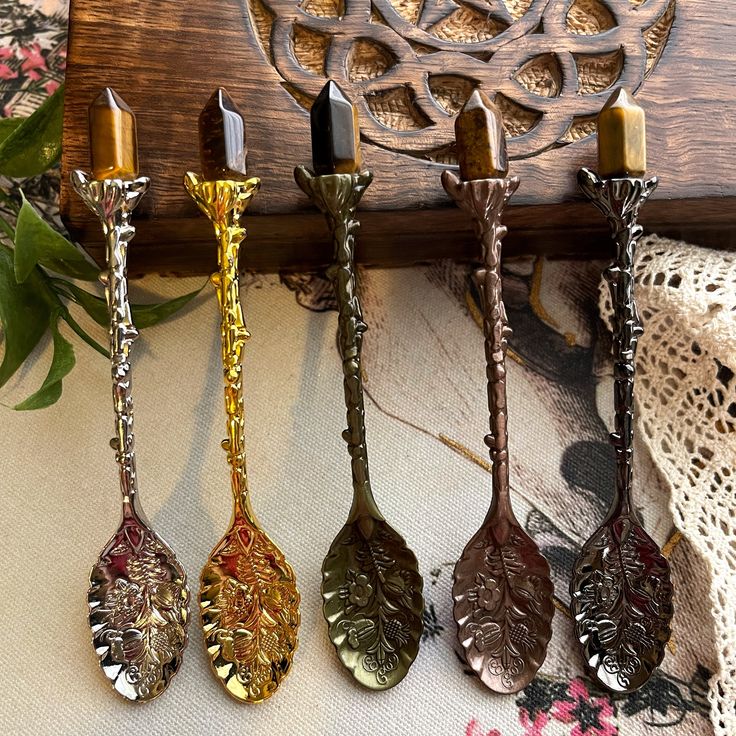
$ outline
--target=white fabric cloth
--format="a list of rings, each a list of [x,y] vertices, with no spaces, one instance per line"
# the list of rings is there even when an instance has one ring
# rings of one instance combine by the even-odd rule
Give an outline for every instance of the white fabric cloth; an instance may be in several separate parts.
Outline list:
[[[450,587],[453,563],[482,520],[490,499],[490,476],[482,464],[487,417],[482,336],[466,305],[467,267],[441,263],[429,268],[363,272],[364,313],[370,329],[365,339],[368,439],[374,488],[380,508],[416,552],[424,579],[430,632],[408,677],[392,691],[371,694],[354,683],[335,657],[321,612],[320,565],[348,513],[351,493],[349,461],[340,433],[344,427],[340,362],[335,347],[336,314],[305,310],[275,276],[242,279],[246,318],[253,337],[245,348],[246,440],[254,505],[261,522],[294,566],[303,601],[300,643],[292,672],[269,703],[249,707],[230,700],[210,673],[195,608],[183,665],[167,692],[149,706],[130,705],[113,694],[98,667],[85,617],[89,569],[117,524],[120,502],[113,454],[107,445],[113,426],[108,363],[76,340],[77,367],[65,381],[62,401],[48,410],[23,414],[2,410],[0,440],[0,621],[0,721],[4,733],[93,735],[262,733],[307,736],[418,736],[426,734],[492,736],[641,736],[656,722],[670,736],[705,736],[713,733],[700,702],[698,671],[716,667],[707,612],[707,585],[686,542],[677,546],[672,557],[676,588],[675,653],[669,652],[653,689],[619,703],[585,685],[569,618],[558,611],[548,657],[532,687],[520,696],[497,697],[465,674],[455,654]],[[508,364],[511,474],[517,512],[553,562],[556,592],[564,609],[571,556],[600,521],[612,488],[612,460],[596,405],[595,382],[591,374],[598,264],[525,261],[510,267],[504,290],[515,335]],[[224,432],[217,307],[210,288],[173,321],[145,331],[133,348],[137,451],[142,503],[158,532],[172,545],[188,573],[195,601],[200,568],[227,525],[231,506],[227,466],[219,442]],[[646,453],[640,453],[636,475],[647,528],[662,545],[672,533],[665,487]],[[149,279],[133,286],[133,299],[144,301],[186,292],[202,282]],[[11,404],[41,384],[49,353],[40,349],[33,364],[2,395]],[[602,383],[600,405],[611,406],[610,386]]]
[[[671,508],[675,523],[706,561],[711,577],[710,595],[717,642],[719,669],[710,682],[711,715],[717,736],[736,735],[736,504],[734,478],[736,470],[736,254],[714,252],[650,235],[639,244],[635,265],[636,296],[645,331],[638,348],[636,392],[637,425],[671,491]],[[601,289],[602,312],[610,314],[610,297],[606,288]]]

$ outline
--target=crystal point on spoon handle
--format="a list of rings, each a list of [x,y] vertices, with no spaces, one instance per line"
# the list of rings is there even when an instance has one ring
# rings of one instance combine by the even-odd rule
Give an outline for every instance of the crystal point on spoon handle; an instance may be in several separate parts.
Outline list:
[[[519,178],[507,176],[508,168],[503,121],[500,111],[483,92],[475,89],[456,119],[455,127],[458,147],[459,175],[447,170],[442,175],[443,186],[459,207],[470,215],[482,250],[483,266],[474,273],[482,304],[490,432],[485,438],[492,462],[492,498],[485,520],[465,548],[454,569],[453,597],[458,640],[467,663],[489,689],[502,693],[518,692],[531,681],[544,660],[551,635],[551,621],[554,611],[549,566],[536,545],[515,518],[510,498],[506,382],[506,353],[510,330],[502,297],[501,244],[507,230],[501,221],[504,207],[519,185]]]
[[[300,603],[294,572],[280,550],[259,525],[251,505],[247,473],[244,435],[243,348],[250,335],[246,327],[239,289],[239,256],[247,233],[240,219],[260,187],[260,179],[247,176],[244,118],[225,89],[218,88],[208,100],[199,117],[200,153],[203,175],[185,174],[184,185],[192,199],[212,223],[217,244],[218,270],[210,276],[220,310],[221,354],[223,372],[227,435],[222,443],[230,469],[233,512],[228,530],[212,551],[201,572],[199,600],[204,637],[212,672],[228,694],[240,702],[259,703],[274,695],[290,671],[298,642]]]

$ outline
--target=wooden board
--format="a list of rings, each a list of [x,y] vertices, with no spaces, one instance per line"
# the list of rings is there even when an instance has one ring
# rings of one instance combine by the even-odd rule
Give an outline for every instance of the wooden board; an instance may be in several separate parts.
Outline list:
[[[71,169],[88,167],[86,108],[101,86],[112,85],[138,113],[141,171],[153,179],[152,189],[135,215],[139,233],[131,252],[131,271],[188,274],[210,271],[215,261],[210,224],[200,216],[180,184],[185,170],[198,168],[197,114],[216,85],[225,86],[246,115],[250,171],[264,180],[262,190],[251,205],[244,267],[261,270],[316,268],[330,257],[323,222],[293,181],[293,166],[310,163],[308,106],[330,74],[359,106],[365,163],[376,177],[363,200],[358,256],[363,263],[397,265],[443,257],[472,258],[477,252],[467,219],[450,203],[440,184],[440,172],[453,162],[452,116],[475,85],[498,94],[508,125],[512,171],[523,179],[506,218],[510,228],[506,253],[536,252],[604,255],[609,252],[600,215],[576,193],[575,171],[596,162],[592,118],[617,83],[631,88],[647,111],[650,172],[661,177],[660,189],[642,213],[645,226],[658,233],[718,247],[736,247],[736,104],[734,97],[736,6],[699,0],[461,0],[303,0],[220,0],[216,3],[181,0],[71,0],[64,138],[62,212],[67,225],[97,259],[102,254],[99,228],[66,183]]]

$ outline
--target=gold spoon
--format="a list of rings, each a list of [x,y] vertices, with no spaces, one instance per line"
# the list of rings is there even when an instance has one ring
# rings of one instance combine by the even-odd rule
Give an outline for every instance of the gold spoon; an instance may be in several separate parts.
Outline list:
[[[488,688],[499,693],[517,693],[532,680],[546,656],[554,610],[552,585],[548,563],[515,517],[511,504],[509,478],[505,356],[510,333],[502,297],[501,266],[501,241],[506,233],[501,217],[505,204],[518,187],[520,179],[506,176],[508,169],[504,129],[500,112],[484,93],[476,89],[462,109],[455,123],[461,177],[448,170],[442,174],[443,185],[459,206],[471,215],[483,249],[484,267],[475,271],[475,280],[482,298],[491,432],[486,438],[492,461],[492,503],[483,524],[468,543],[455,567],[453,588],[454,614],[458,627],[458,638],[468,664]]]
[[[244,445],[244,404],[242,386],[242,349],[249,335],[245,325],[239,294],[238,253],[246,231],[239,223],[240,217],[259,188],[259,178],[246,178],[244,120],[224,89],[217,89],[198,118],[203,178],[187,172],[184,185],[199,207],[213,223],[219,246],[218,253],[219,271],[211,276],[221,311],[222,358],[224,367],[227,438],[223,442],[231,469],[231,482],[234,504],[229,529],[212,552],[201,574],[200,603],[205,641],[213,672],[229,693],[242,702],[261,702],[273,694],[289,671],[297,645],[300,600],[293,571],[281,552],[258,524],[250,503]]]
[[[359,302],[354,261],[354,231],[359,227],[354,212],[372,177],[369,172],[361,172],[357,111],[335,83],[330,80],[313,103],[311,115],[314,174],[303,167],[295,169],[295,178],[300,187],[326,215],[335,247],[335,262],[328,272],[338,300],[338,341],[343,367],[348,429],[343,432],[351,459],[353,486],[353,502],[347,522],[333,542],[323,564],[322,594],[329,635],[341,660],[359,683],[370,689],[383,690],[395,686],[403,679],[418,653],[423,627],[422,581],[416,559],[403,538],[388,524],[378,508],[371,491],[365,435],[363,392],[360,366],[362,337],[366,329]]]
[[[131,317],[126,270],[128,245],[135,232],[130,220],[132,212],[149,187],[150,179],[136,176],[138,168],[135,118],[131,110],[113,90],[106,88],[90,106],[90,137],[92,157],[92,178],[80,170],[71,173],[73,188],[101,221],[106,238],[107,269],[99,277],[105,288],[110,320],[109,330],[116,432],[111,444],[116,453],[123,501],[121,524],[102,552],[91,573],[88,595],[89,621],[93,634],[93,641],[103,672],[117,692],[131,701],[149,701],[162,693],[178,670],[186,644],[189,619],[189,594],[184,571],[172,551],[151,527],[140,507],[134,447],[130,349],[138,334]]]

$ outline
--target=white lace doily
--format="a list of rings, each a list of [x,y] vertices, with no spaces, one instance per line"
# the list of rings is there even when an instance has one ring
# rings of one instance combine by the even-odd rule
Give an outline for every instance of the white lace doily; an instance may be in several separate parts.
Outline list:
[[[711,602],[715,625],[720,670],[710,681],[711,714],[716,736],[736,735],[736,501],[734,478],[736,469],[736,254],[714,251],[649,235],[638,246],[635,264],[636,298],[645,332],[639,342],[635,396],[637,428],[671,489],[671,507],[675,524],[705,559],[711,574]],[[601,284],[601,314],[610,316],[611,306],[607,285]]]

